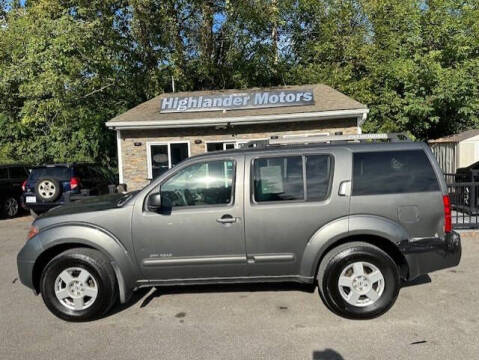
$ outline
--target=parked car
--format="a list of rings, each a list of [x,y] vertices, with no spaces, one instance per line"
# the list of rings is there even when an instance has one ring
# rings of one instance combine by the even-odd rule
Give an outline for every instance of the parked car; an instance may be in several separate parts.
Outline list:
[[[455,182],[470,182],[475,181],[475,182],[479,181],[479,162],[476,162],[466,167],[456,169],[455,180]]]
[[[135,289],[145,287],[194,284],[275,282],[293,281],[318,285],[321,298],[329,309],[346,318],[372,318],[385,312],[394,304],[403,281],[411,280],[423,274],[457,265],[461,256],[460,236],[451,229],[451,210],[445,182],[437,162],[426,144],[409,142],[383,144],[351,143],[268,146],[210,153],[189,158],[160,176],[140,191],[124,195],[116,194],[71,204],[50,211],[33,222],[26,244],[17,256],[20,282],[41,294],[46,305],[57,317],[72,321],[93,319],[107,312],[118,298],[124,304]]]
[[[466,167],[458,168],[453,176],[455,185],[454,190],[451,194],[451,202],[454,209],[461,212],[471,215],[479,213],[479,161]]]
[[[14,217],[20,212],[20,200],[22,192],[22,184],[29,175],[28,168],[22,165],[0,165],[0,196],[1,216],[9,218]]]
[[[38,166],[33,168],[24,185],[24,189],[23,200],[26,208],[30,209],[34,216],[44,212],[54,207],[90,196],[95,196],[110,193],[109,185],[115,185],[116,181],[110,172],[106,169],[98,165],[83,163],[76,164],[58,164]]]

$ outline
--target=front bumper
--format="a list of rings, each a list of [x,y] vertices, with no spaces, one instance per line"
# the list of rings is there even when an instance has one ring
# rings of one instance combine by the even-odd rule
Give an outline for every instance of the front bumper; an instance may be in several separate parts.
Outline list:
[[[43,252],[43,248],[39,240],[38,236],[34,236],[34,237],[27,241],[20,251],[17,256],[17,262],[18,276],[21,283],[30,288],[35,290],[34,277],[34,273],[33,273],[35,262],[39,255]]]
[[[444,238],[424,238],[408,240],[404,240],[399,244],[399,248],[405,257],[409,268],[408,280],[411,280],[421,275],[435,271],[456,266],[460,263],[462,249],[460,235],[455,231],[446,234]]]

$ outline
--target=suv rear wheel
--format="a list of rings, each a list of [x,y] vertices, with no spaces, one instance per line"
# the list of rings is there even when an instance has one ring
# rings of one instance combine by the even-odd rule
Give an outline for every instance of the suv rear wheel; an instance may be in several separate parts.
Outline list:
[[[111,265],[106,257],[96,250],[87,248],[75,248],[61,253],[50,261],[45,268],[41,276],[40,285],[43,300],[50,311],[63,320],[72,321],[83,321],[97,318],[106,313],[114,303],[117,297],[115,275]]]
[[[400,280],[398,267],[392,258],[380,248],[364,242],[351,242],[339,246],[328,252],[321,262],[318,272],[318,286],[320,295],[326,305],[334,312],[343,317],[362,319],[377,317],[387,311],[394,303],[398,295],[400,287]]]

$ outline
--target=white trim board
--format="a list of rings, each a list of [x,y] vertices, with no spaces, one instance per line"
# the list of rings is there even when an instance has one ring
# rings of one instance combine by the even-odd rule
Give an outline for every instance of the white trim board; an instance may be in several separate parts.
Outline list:
[[[230,125],[271,123],[272,122],[288,122],[299,121],[322,120],[345,118],[361,118],[363,123],[366,119],[369,109],[354,109],[352,110],[342,110],[315,112],[279,114],[271,115],[261,115],[223,118],[219,117],[210,118],[166,120],[156,121],[110,121],[106,123],[106,126],[112,129],[150,129],[167,128],[190,127],[219,126]]]
[[[120,130],[116,130],[117,134],[116,138],[117,142],[117,158],[118,166],[119,180],[119,184],[123,184],[124,183],[123,172],[123,164],[122,153],[121,140],[122,142]]]

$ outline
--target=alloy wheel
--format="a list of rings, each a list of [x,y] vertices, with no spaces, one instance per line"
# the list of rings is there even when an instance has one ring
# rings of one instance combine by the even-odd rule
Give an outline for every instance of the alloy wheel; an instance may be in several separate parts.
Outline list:
[[[383,275],[378,267],[368,262],[364,262],[360,261],[347,265],[342,271],[338,281],[339,293],[346,302],[353,306],[362,307],[368,306],[374,304],[381,296],[385,287],[385,283]]]

